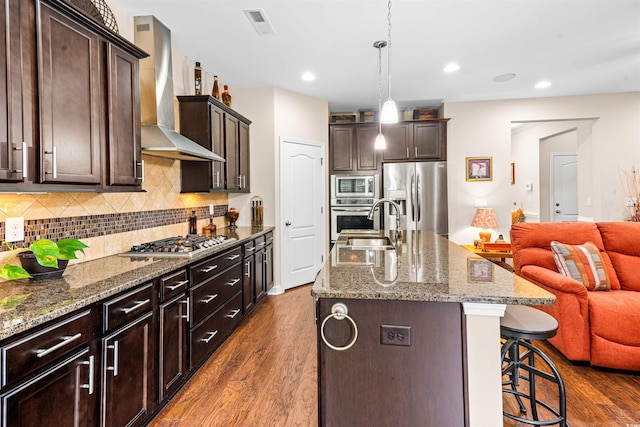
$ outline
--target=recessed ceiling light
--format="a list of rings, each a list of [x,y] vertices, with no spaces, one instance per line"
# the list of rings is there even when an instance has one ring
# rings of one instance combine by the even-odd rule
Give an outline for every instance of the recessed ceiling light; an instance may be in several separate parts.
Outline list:
[[[310,72],[306,72],[301,75],[301,79],[305,81],[311,81],[315,80],[316,76],[312,73]]]
[[[516,74],[514,73],[508,73],[500,75],[494,77],[493,80],[495,82],[505,82],[510,80],[516,77]]]
[[[548,81],[539,81],[535,86],[536,89],[542,89],[547,88],[551,86],[551,83]]]
[[[458,64],[454,63],[449,63],[451,64],[447,64],[443,69],[443,71],[447,73],[451,73],[459,70],[460,68],[460,66]]]

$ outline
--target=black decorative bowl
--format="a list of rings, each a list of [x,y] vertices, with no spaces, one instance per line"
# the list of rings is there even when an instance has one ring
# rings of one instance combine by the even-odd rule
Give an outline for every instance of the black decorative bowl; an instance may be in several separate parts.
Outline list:
[[[68,260],[58,260],[58,268],[48,267],[43,266],[38,263],[34,254],[30,251],[26,251],[18,254],[22,267],[33,277],[29,280],[45,280],[58,278],[62,276],[68,264]]]

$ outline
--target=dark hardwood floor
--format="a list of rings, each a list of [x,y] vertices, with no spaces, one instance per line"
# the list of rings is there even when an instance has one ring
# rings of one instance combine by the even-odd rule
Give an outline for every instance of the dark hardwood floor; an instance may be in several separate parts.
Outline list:
[[[216,352],[149,425],[155,427],[214,427],[223,426],[264,427],[317,426],[316,350],[313,300],[310,294],[310,285],[306,285],[277,296],[269,296]],[[543,342],[535,342],[555,363],[566,383],[568,419],[571,427],[640,427],[640,378],[638,374],[614,372],[571,364],[551,346]],[[540,396],[551,401],[553,392],[540,386]],[[504,396],[505,408],[513,405],[511,396]],[[506,419],[504,426],[516,426],[521,425]]]

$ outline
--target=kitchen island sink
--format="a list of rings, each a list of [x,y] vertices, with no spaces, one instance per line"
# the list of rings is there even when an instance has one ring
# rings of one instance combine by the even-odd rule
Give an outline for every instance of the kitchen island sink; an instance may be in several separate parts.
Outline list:
[[[499,320],[507,304],[545,305],[554,303],[553,295],[436,234],[426,231],[380,231],[376,233],[344,233],[339,236],[327,262],[318,275],[312,290],[316,305],[318,348],[319,420],[320,426],[343,425],[384,425],[467,426],[502,425],[502,411]]]

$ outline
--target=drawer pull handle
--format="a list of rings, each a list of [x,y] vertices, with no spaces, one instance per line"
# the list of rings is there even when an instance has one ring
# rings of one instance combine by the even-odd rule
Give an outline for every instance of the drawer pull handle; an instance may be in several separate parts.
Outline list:
[[[167,288],[171,291],[172,291],[188,283],[188,280],[184,280],[184,281],[177,282],[176,284],[172,286],[168,286]]]
[[[209,337],[205,338],[200,339],[200,341],[208,344],[218,332],[217,329],[216,331],[210,332],[208,332]]]
[[[240,280],[241,279],[237,278],[235,279],[230,282],[225,283],[226,286],[230,286],[231,287],[235,286],[235,284],[237,284]]]
[[[66,336],[62,337],[62,341],[55,345],[47,349],[39,349],[36,353],[38,358],[41,358],[55,351],[80,338],[83,335],[80,333],[72,336]]]
[[[224,316],[231,319],[233,319],[241,310],[239,309],[234,309],[228,314]]]
[[[106,347],[109,349],[113,349],[113,365],[112,367],[108,367],[105,369],[113,371],[113,375],[115,378],[118,374],[118,368],[119,362],[118,364],[119,354],[119,343],[117,340],[112,343],[114,344]]]
[[[216,294],[212,295],[209,295],[208,298],[201,300],[202,303],[207,304],[219,296]]]
[[[266,242],[262,242],[257,246],[262,247],[264,247],[266,244]]]
[[[82,364],[89,365],[89,371],[88,384],[82,384],[81,383],[80,388],[84,388],[88,389],[88,394],[91,395],[94,393],[94,372],[95,366],[94,361],[94,357],[92,354],[89,358],[89,361],[82,362]]]
[[[239,254],[235,254],[226,258],[229,260],[234,260],[238,258],[239,257],[241,256]]]
[[[150,299],[147,299],[143,301],[136,301],[136,303],[134,306],[127,308],[123,308],[122,311],[126,314],[128,314],[133,311],[141,307],[150,302]]]
[[[256,248],[254,247],[250,247],[252,248],[246,248],[247,253],[248,252],[252,252],[255,251]]]
[[[200,270],[201,271],[205,273],[207,273],[217,268],[219,266],[215,265],[212,265],[214,266],[209,266]]]

